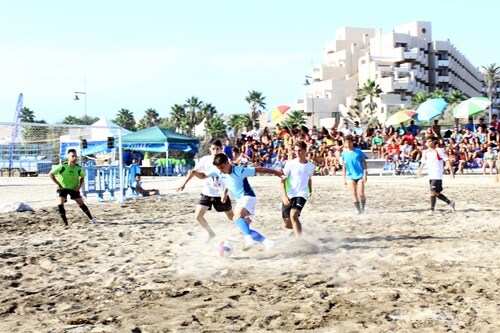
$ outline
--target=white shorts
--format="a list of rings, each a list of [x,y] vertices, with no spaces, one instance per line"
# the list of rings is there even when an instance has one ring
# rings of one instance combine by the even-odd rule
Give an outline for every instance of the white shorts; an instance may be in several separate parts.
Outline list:
[[[238,208],[244,208],[248,211],[250,215],[254,215],[256,203],[256,197],[248,196],[243,196],[243,197],[237,200],[235,211],[236,210],[237,212]]]

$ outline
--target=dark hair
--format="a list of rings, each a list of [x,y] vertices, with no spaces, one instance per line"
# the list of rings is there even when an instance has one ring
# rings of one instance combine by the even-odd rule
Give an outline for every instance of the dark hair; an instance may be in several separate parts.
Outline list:
[[[222,143],[220,139],[213,138],[215,139],[211,139],[210,144],[210,145],[214,145],[222,148],[223,144],[222,146]]]
[[[72,148],[68,150],[67,153],[67,154],[72,153],[77,154],[77,153],[76,149]]]
[[[295,144],[295,146],[300,148],[304,150],[308,149],[307,148],[307,144],[303,141],[299,140],[301,141],[297,141]]]
[[[141,177],[141,174],[139,173],[137,173],[136,172],[135,177],[139,177],[137,176]]]
[[[226,154],[222,153],[217,153],[219,154],[216,154],[213,161],[213,165],[218,166],[222,165],[223,164],[228,162],[229,160]]]

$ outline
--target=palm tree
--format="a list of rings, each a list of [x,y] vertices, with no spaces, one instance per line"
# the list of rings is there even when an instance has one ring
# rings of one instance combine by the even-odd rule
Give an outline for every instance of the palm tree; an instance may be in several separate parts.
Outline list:
[[[430,93],[430,98],[434,98],[432,99],[439,98],[444,98],[446,97],[446,93],[442,90],[440,89],[438,89]]]
[[[421,104],[430,98],[430,94],[426,92],[422,91],[419,91],[412,96],[412,100],[411,101],[413,106],[415,107]]]
[[[35,122],[35,118],[34,111],[30,109],[27,107],[23,107],[21,110],[21,112],[19,117],[19,121],[25,123],[33,123]]]
[[[204,119],[202,118],[206,118],[208,120],[216,116],[217,115],[217,111],[215,107],[210,103],[206,103],[201,106],[199,114],[199,118],[201,118],[197,120],[200,121]]]
[[[158,113],[155,109],[150,108],[145,111],[145,115],[144,116],[140,121],[138,127],[140,129],[142,129],[157,126],[161,121],[161,120]]]
[[[171,107],[170,118],[170,122],[175,125],[176,128],[181,126],[180,125],[182,120],[186,119],[186,113],[185,106],[183,105],[176,104]]]
[[[116,117],[114,121],[117,125],[122,127],[128,130],[134,131],[135,130],[136,122],[133,115],[128,109],[123,108],[118,111],[118,112]]]
[[[241,129],[242,129],[246,126],[250,126],[252,125],[252,121],[250,118],[249,114],[234,114],[229,116],[228,126],[229,124],[229,126],[234,132],[235,137],[238,137],[238,135]]]
[[[208,119],[207,122],[206,121],[205,126],[207,137],[212,138],[222,137],[226,137],[226,126],[224,123],[223,119],[219,117],[215,117]]]
[[[187,115],[191,130],[191,135],[193,130],[194,132],[194,127],[197,123],[197,119],[196,117],[197,113],[201,108],[203,104],[203,102],[202,101],[198,99],[198,97],[193,96],[187,99],[186,98],[186,103],[185,105],[189,110]]]
[[[371,119],[377,107],[377,105],[373,99],[378,98],[383,91],[380,87],[374,80],[368,79],[358,91],[357,99],[362,101],[369,100],[364,106],[364,110],[365,108],[369,111],[365,113],[365,117],[359,117],[362,119],[366,118]]]
[[[85,123],[80,120],[82,119],[72,116],[67,116],[63,119],[62,124],[74,125],[78,125],[83,124]]]
[[[250,104],[250,110],[251,108],[250,116],[252,123],[253,126],[256,126],[256,123],[257,119],[264,109],[265,111],[266,109],[266,103],[264,102],[265,98],[262,93],[258,91],[253,90],[248,92],[250,94],[249,95],[245,97],[246,102]]]
[[[290,127],[290,128],[295,125],[295,126],[299,127],[305,124],[306,122],[304,111],[300,110],[302,111],[292,111],[288,112],[288,117],[281,123],[281,127]]]
[[[493,102],[494,89],[495,87],[496,81],[500,79],[500,66],[496,66],[496,62],[487,66],[482,66],[483,71],[482,71],[486,85],[487,91],[487,95],[491,103]],[[492,104],[491,104],[488,110],[489,121],[490,119],[491,121]]]

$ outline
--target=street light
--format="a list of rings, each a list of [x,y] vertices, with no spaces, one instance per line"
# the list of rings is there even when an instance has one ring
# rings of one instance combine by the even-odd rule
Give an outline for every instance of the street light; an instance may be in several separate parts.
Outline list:
[[[314,92],[313,90],[312,97],[312,111],[311,109],[312,124],[311,129],[314,125]],[[309,80],[310,79],[312,79],[312,77],[307,75],[305,77],[305,83],[302,85],[306,86],[310,86],[311,84]]]
[[[80,94],[81,94],[85,96],[84,100],[85,116],[85,125],[89,125],[87,123],[87,97],[86,92],[75,92],[75,96],[74,100],[77,101],[81,100],[80,99],[78,96]]]

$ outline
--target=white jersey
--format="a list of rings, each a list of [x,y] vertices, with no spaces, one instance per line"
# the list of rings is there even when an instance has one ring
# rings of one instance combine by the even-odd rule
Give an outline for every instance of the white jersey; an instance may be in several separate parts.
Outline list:
[[[286,183],[286,187],[287,195],[291,198],[297,197],[301,197],[307,199],[309,193],[308,180],[313,176],[315,169],[314,165],[311,162],[307,161],[307,163],[300,163],[299,158],[296,158],[292,160],[287,162],[284,167],[283,172],[287,177]]]
[[[429,179],[436,179],[438,180],[443,179],[444,167],[444,162],[448,161],[448,157],[441,148],[436,148],[434,149],[428,149],[423,152],[422,161],[426,166],[428,170]]]
[[[204,179],[204,185],[202,189],[202,194],[212,197],[221,197],[224,189],[224,187],[218,176],[210,177]],[[194,169],[199,172],[204,173],[208,175],[216,168],[213,164],[213,156],[209,155],[201,158],[197,163]]]

